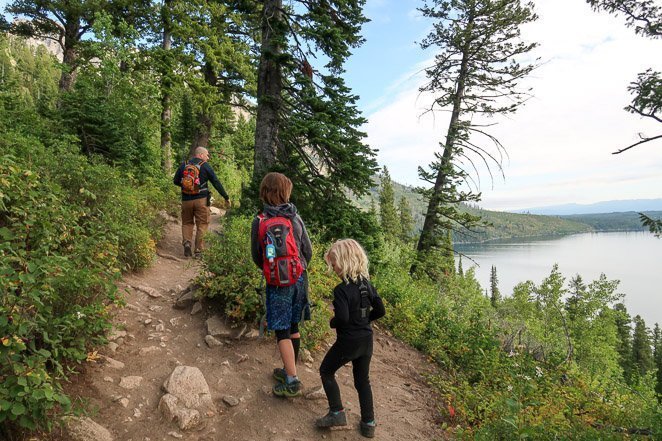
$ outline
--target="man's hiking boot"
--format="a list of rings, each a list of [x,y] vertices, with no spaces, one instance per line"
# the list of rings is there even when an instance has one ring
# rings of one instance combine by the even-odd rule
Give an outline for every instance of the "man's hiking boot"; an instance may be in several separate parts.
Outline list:
[[[197,260],[201,259],[202,255],[202,251],[198,250],[196,250],[194,254],[194,259],[199,259]]]
[[[285,383],[287,378],[287,374],[285,369],[283,368],[274,368],[273,371],[273,375],[274,379],[280,383]]]
[[[366,423],[362,421],[360,423],[360,431],[361,435],[367,438],[374,438],[376,425],[374,421],[367,423]]]
[[[191,243],[188,241],[187,241],[183,243],[184,249],[184,256],[187,257],[192,257],[192,252]]]
[[[335,412],[330,410],[324,417],[322,417],[316,420],[316,427],[321,428],[327,428],[337,426],[343,426],[347,425],[346,412],[343,410]]]
[[[295,380],[290,383],[279,383],[274,386],[272,390],[275,396],[284,397],[296,397],[302,395],[302,385],[299,380]]]

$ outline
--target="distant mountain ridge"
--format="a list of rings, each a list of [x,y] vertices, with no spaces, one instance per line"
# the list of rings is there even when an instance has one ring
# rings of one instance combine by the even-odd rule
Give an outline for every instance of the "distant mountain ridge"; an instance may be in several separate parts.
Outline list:
[[[591,204],[575,204],[575,203],[525,209],[521,210],[513,210],[512,213],[520,213],[544,215],[565,215],[588,214],[627,212],[662,211],[662,198],[656,199],[617,200],[603,201]]]

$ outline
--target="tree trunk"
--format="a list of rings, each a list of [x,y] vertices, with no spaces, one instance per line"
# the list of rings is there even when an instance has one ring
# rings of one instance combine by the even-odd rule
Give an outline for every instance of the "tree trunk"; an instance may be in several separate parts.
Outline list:
[[[438,209],[441,205],[443,198],[443,189],[447,185],[448,179],[447,171],[452,165],[454,146],[459,129],[458,125],[461,112],[461,106],[465,91],[465,86],[468,73],[468,48],[463,53],[461,65],[457,80],[457,86],[453,102],[453,107],[451,117],[448,128],[446,140],[443,153],[440,161],[440,165],[433,190],[432,196],[430,198],[423,226],[417,246],[417,258],[409,271],[411,274],[416,273],[417,263],[424,260],[425,254],[432,250],[436,244],[435,231],[438,224]]]
[[[71,90],[75,81],[77,73],[77,69],[78,55],[76,47],[79,41],[78,33],[80,27],[79,20],[72,20],[74,19],[68,21],[65,30],[63,49],[63,68],[59,82],[59,88],[60,92],[67,92]]]
[[[193,156],[194,150],[198,147],[208,147],[212,132],[213,126],[213,109],[211,105],[205,106],[197,113],[197,124],[194,135],[189,154],[189,156]],[[206,62],[203,68],[204,78],[207,83],[215,87],[217,86],[218,78],[211,63]]]
[[[162,168],[167,177],[172,174],[172,145],[171,122],[172,117],[171,100],[171,93],[172,81],[170,77],[172,74],[172,66],[170,62],[170,54],[172,39],[171,31],[170,8],[172,0],[165,0],[162,11],[163,25],[163,35],[162,48],[164,53],[163,70],[161,77],[161,91],[162,95],[161,102],[162,106],[161,119],[161,142]]]
[[[282,78],[281,68],[278,63],[277,58],[281,51],[279,34],[282,17],[282,0],[265,0],[262,18],[262,31],[261,54],[258,70],[257,99],[258,104],[256,121],[255,140],[253,181],[258,184],[263,177],[276,163],[278,139],[278,114],[281,104]]]

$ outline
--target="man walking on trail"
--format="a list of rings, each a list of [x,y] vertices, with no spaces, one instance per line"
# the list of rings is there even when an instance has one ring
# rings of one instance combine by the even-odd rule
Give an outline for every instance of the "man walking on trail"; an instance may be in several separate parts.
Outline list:
[[[199,256],[204,247],[203,237],[208,228],[210,217],[210,204],[211,194],[208,185],[210,181],[214,187],[226,201],[226,205],[229,206],[229,197],[208,161],[209,153],[205,147],[196,147],[194,155],[189,161],[182,164],[178,169],[173,180],[174,184],[181,187],[182,203],[181,210],[184,253],[186,257],[192,257],[192,243],[194,226],[197,226],[195,241],[195,257]]]

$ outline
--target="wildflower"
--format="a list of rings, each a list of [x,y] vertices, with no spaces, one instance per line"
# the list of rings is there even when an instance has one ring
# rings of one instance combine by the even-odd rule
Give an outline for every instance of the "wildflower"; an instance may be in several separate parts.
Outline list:
[[[517,354],[517,353],[512,350],[511,350],[508,355],[508,357],[513,357],[519,354]]]
[[[538,366],[535,367],[536,372],[536,376],[538,377],[542,377],[543,376],[543,372],[541,368]]]
[[[513,390],[513,386],[512,385],[508,385],[507,388],[508,391],[512,391]]]
[[[85,314],[84,314],[79,311],[77,311],[76,314],[77,319],[81,319],[81,318],[85,317]]]
[[[529,375],[524,375],[523,378],[528,381],[531,380],[531,377],[527,376]]]

